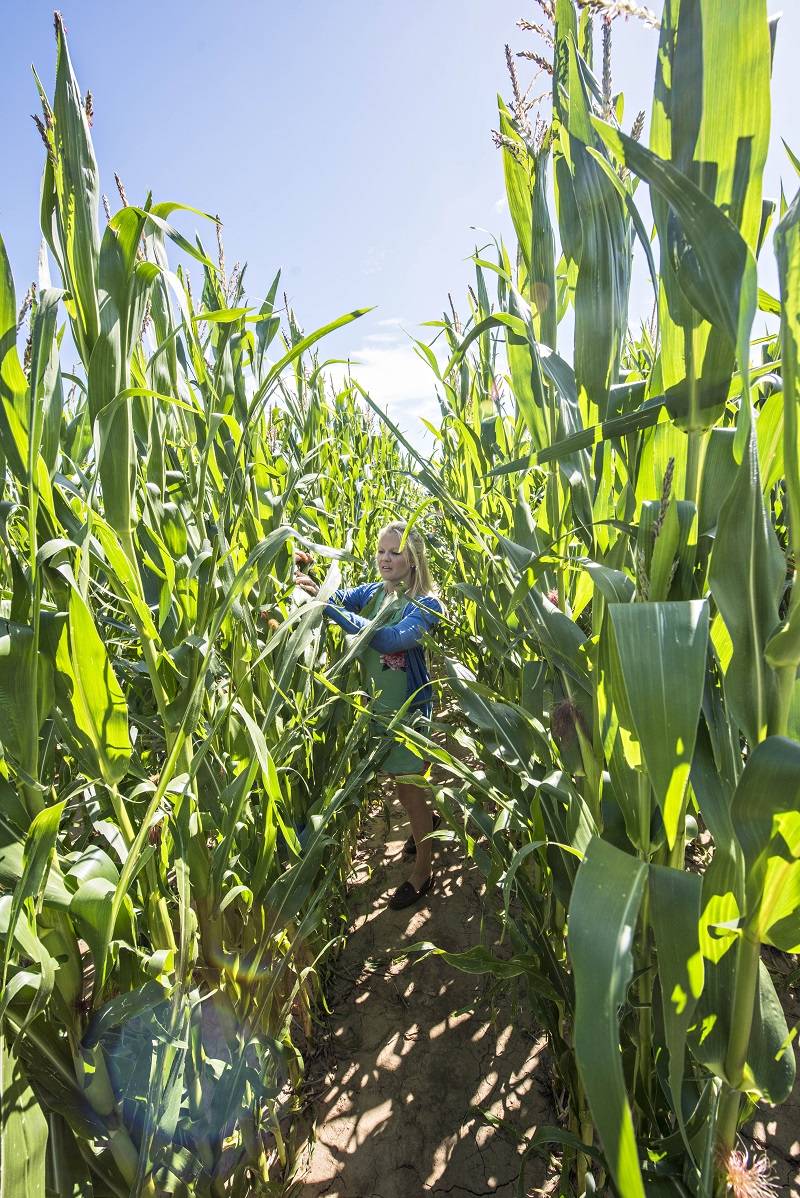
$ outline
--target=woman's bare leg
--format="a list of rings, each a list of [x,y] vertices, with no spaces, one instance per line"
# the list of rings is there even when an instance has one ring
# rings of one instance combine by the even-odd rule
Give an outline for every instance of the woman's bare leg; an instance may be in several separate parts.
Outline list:
[[[418,892],[432,872],[432,842],[424,838],[433,830],[432,813],[426,799],[426,791],[420,787],[397,781],[396,791],[399,802],[408,815],[417,849],[415,868],[408,880]]]

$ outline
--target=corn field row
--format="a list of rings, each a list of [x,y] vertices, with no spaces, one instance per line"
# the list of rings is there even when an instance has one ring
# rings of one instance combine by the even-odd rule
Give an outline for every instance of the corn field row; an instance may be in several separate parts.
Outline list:
[[[725,1195],[740,1124],[758,1101],[783,1102],[796,1080],[791,1033],[760,948],[800,951],[800,602],[793,586],[800,543],[800,203],[761,197],[770,131],[770,68],[776,29],[762,0],[665,0],[647,148],[623,127],[622,97],[611,95],[609,63],[593,61],[601,26],[607,48],[611,3],[546,0],[541,35],[552,73],[552,111],[537,117],[516,82],[497,134],[518,248],[482,250],[461,318],[453,307],[417,345],[441,402],[432,456],[423,459],[350,376],[337,386],[318,342],[362,313],[356,311],[307,336],[273,284],[265,301],[248,305],[243,271],[233,274],[173,224],[213,219],[174,203],[125,204],[100,227],[98,167],[59,16],[53,101],[39,84],[45,152],[38,282],[21,301],[0,239],[0,747],[0,1044],[0,1196],[279,1196],[295,1169],[305,1047],[311,1045],[325,968],[347,930],[345,889],[360,818],[375,770],[355,646],[325,624],[322,603],[341,584],[368,580],[376,532],[400,510],[425,530],[449,616],[435,645],[442,701],[458,700],[460,754],[408,729],[449,780],[433,792],[444,819],[479,868],[513,951],[502,963],[477,947],[460,964],[523,982],[568,1100],[566,1126],[539,1129],[525,1153],[559,1146],[562,1193]],[[636,335],[628,306],[635,243],[649,261],[658,316]],[[780,297],[759,290],[756,265],[774,218]],[[308,602],[293,586],[295,552],[313,554],[321,600]],[[712,837],[703,872],[684,867],[699,825]],[[757,311],[781,315],[781,335],[750,342]],[[636,207],[639,188],[649,187],[655,238]],[[563,345],[566,312],[574,316],[573,344]]]

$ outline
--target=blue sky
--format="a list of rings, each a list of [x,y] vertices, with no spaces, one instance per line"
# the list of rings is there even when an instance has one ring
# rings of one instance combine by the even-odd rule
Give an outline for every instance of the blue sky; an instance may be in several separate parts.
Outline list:
[[[496,93],[510,93],[502,48],[535,46],[515,25],[521,15],[535,21],[540,10],[528,0],[407,0],[402,6],[379,0],[262,0],[223,5],[206,0],[140,0],[135,7],[91,0],[65,0],[63,12],[78,83],[93,90],[95,147],[112,209],[119,205],[112,172],[119,171],[131,202],[141,201],[149,188],[157,200],[177,200],[223,216],[227,262],[248,261],[248,293],[261,297],[280,265],[289,300],[307,331],[352,308],[377,305],[377,310],[326,343],[325,356],[355,358],[364,364],[354,372],[407,428],[437,413],[431,374],[416,360],[404,330],[418,334],[420,322],[439,316],[451,291],[461,310],[472,267],[465,259],[491,232],[511,240],[499,155],[489,135],[496,122]],[[55,66],[51,6],[40,0],[0,3],[0,40],[5,50],[0,96],[5,168],[0,176],[0,222],[20,296],[35,273],[39,240],[37,206],[43,150],[29,114],[38,110],[30,64],[34,62],[50,93]],[[800,4],[788,0],[779,33],[774,75],[774,141],[765,191],[778,196],[780,175],[790,197],[797,182],[780,146],[779,133],[799,152],[800,77],[789,60],[800,41]],[[634,22],[614,24],[615,89],[626,92],[626,125],[652,94],[657,34]],[[649,299],[643,271],[638,272],[632,312],[646,315]],[[188,218],[181,227],[215,244],[214,230]],[[768,265],[761,285],[776,288]]]

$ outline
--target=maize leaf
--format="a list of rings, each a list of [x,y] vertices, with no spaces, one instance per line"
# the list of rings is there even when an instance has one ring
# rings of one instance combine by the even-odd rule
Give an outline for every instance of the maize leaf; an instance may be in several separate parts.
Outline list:
[[[87,755],[99,777],[110,787],[121,781],[127,769],[131,753],[126,702],[103,643],[97,631],[87,605],[75,588],[70,591],[67,618],[55,634],[56,700],[60,710],[82,750]]]
[[[100,318],[98,288],[98,266],[100,246],[98,215],[100,196],[99,174],[94,154],[84,102],[73,73],[62,20],[56,16],[57,53],[56,76],[53,106],[55,162],[52,167],[60,245],[54,251],[65,272],[65,281],[77,310],[77,318],[71,322],[84,365],[88,363],[100,330]],[[45,238],[52,237],[52,227],[43,226]]]
[[[556,314],[555,245],[547,198],[547,168],[549,152],[545,144],[536,155],[521,135],[507,107],[498,96],[501,135],[518,147],[516,155],[506,143],[503,147],[503,168],[510,213],[527,272],[525,298],[533,310],[537,340],[554,349],[556,342]]]
[[[760,940],[772,943],[786,952],[800,952],[800,745],[783,737],[768,737],[751,753],[732,801],[731,816],[735,833],[744,853],[746,920]]]
[[[768,146],[770,111],[770,41],[764,0],[730,4],[722,0],[666,0],[662,18],[650,148],[680,170],[736,225],[750,251],[756,252],[761,225],[761,181]],[[713,423],[726,398],[734,363],[735,336],[728,345],[717,324],[709,325],[709,310],[686,280],[698,244],[663,193],[653,196],[653,208],[661,246],[661,296],[659,308],[664,384],[672,413],[696,427]],[[707,236],[713,244],[714,234],[709,226]]]
[[[45,1198],[45,1156],[48,1130],[47,1123],[28,1080],[23,1064],[9,1040],[8,1033],[4,1028],[0,1036],[0,1198]]]
[[[625,1002],[633,971],[631,946],[647,874],[646,864],[596,838],[592,840],[577,873],[569,910],[569,948],[574,970],[576,1004],[575,1009],[574,1037],[578,1063],[603,1149],[616,1186],[622,1198],[645,1198],[631,1113],[628,1102],[619,1045],[619,1007]]]
[[[634,724],[652,785],[662,811],[670,850],[682,832],[684,803],[702,699],[708,637],[708,606],[704,601],[612,605],[610,609],[619,655],[620,665]],[[640,667],[644,653],[648,663],[646,671]]]
[[[604,149],[591,125],[591,110],[579,64],[577,48],[573,40],[569,56],[569,125],[570,155],[574,192],[581,225],[581,255],[575,290],[575,326],[574,355],[576,382],[585,425],[609,416],[609,396],[611,385],[617,383],[622,340],[626,330],[631,262],[630,228],[624,203],[601,165],[589,153],[590,149]]]
[[[28,383],[20,363],[17,351],[17,315],[14,282],[4,242],[0,235],[0,447],[9,465],[19,481],[25,484],[27,480],[28,442],[28,424],[29,418],[27,398]]]
[[[783,442],[786,483],[789,506],[790,543],[797,559],[800,554],[800,193],[799,191],[775,231],[774,242],[779,274],[781,298],[781,329],[784,426]]]
[[[611,126],[592,117],[593,124],[618,160],[643,178],[668,205],[680,289],[689,302],[722,336],[709,343],[699,370],[690,347],[686,366],[676,372],[673,383],[665,382],[668,407],[673,418],[688,419],[690,428],[701,428],[715,422],[714,410],[727,399],[733,364],[734,348],[738,352],[744,393],[748,397],[749,336],[757,304],[757,277],[755,257],[733,222],[683,173]],[[749,414],[749,405],[745,397],[741,412]],[[686,326],[694,327],[697,318],[693,315]]]
[[[47,1187],[61,1198],[93,1198],[94,1190],[89,1168],[80,1151],[75,1134],[62,1115],[52,1112],[48,1114],[47,1173]]]
[[[711,592],[731,637],[733,653],[725,678],[725,693],[727,705],[753,748],[765,736],[777,704],[777,678],[764,656],[766,645],[779,623],[778,607],[785,575],[785,563],[763,499],[755,438],[750,434],[734,484],[719,514],[714,550],[709,571]]]
[[[704,983],[704,966],[699,940],[702,888],[702,880],[697,874],[651,865],[649,869],[651,912],[656,950],[658,954],[658,972],[665,1029],[665,1039],[669,1055],[669,1084],[672,1096],[672,1105],[688,1145],[685,1129],[683,1090],[686,1038]]]

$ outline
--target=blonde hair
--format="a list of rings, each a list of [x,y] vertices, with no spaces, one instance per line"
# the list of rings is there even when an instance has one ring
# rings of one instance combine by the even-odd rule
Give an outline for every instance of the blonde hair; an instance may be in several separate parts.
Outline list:
[[[402,546],[411,564],[411,577],[407,586],[407,593],[410,598],[436,595],[436,590],[427,560],[425,539],[416,526],[409,527],[406,521],[396,520],[381,528],[378,535],[379,539],[384,533],[393,532],[398,534]]]

